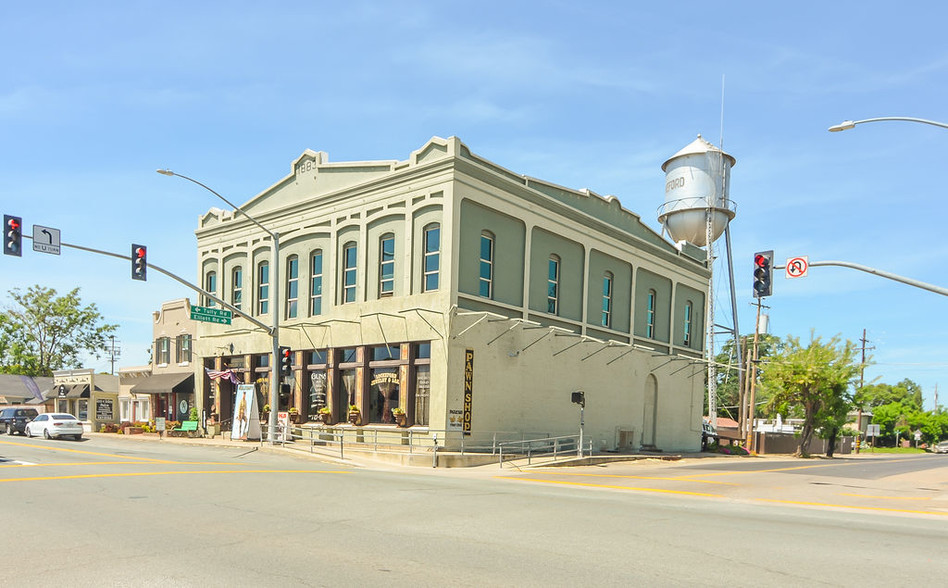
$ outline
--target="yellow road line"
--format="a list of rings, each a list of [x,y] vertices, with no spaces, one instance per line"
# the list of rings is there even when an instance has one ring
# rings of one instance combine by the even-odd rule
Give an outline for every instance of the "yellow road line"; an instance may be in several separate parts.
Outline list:
[[[834,463],[832,464],[817,464],[779,468],[760,470],[747,470],[719,472],[711,472],[688,474],[677,477],[679,479],[685,479],[695,477],[724,476],[733,475],[739,475],[781,472],[813,468],[828,467],[838,465],[846,465],[841,463]]]
[[[669,481],[681,481],[683,480],[706,484],[734,486],[739,486],[739,484],[726,482],[699,480],[690,480],[680,477],[665,477],[643,476],[608,474],[585,473],[567,472],[563,472],[551,470],[545,470],[542,472],[549,475],[566,476],[595,477],[608,478],[633,479]]]
[[[101,461],[97,462],[46,463],[39,464],[35,463],[26,463],[4,464],[0,465],[0,469],[15,468],[54,467],[84,466],[97,465],[137,465],[126,461]],[[161,463],[180,465],[233,465],[233,462],[172,462],[156,462]],[[155,462],[143,462],[139,465],[155,465]]]
[[[756,501],[809,506],[814,506],[858,510],[864,510],[890,512],[920,514],[948,516],[948,512],[944,512],[924,510],[897,509],[893,508],[845,505],[826,503],[799,501],[757,498]]]
[[[115,473],[97,474],[87,474],[71,475],[0,479],[0,483],[5,482],[18,482],[76,479],[122,477],[149,476],[180,475],[213,474],[278,473],[302,473],[325,474],[348,474],[353,472],[340,470],[336,471],[308,470],[205,470],[201,471],[144,472]]]
[[[509,476],[496,476],[496,478],[539,483],[563,485],[600,488],[626,490],[660,493],[699,496],[705,497],[724,498],[721,495],[686,491],[624,486],[586,483],[577,482],[546,480]]]
[[[119,455],[81,450],[58,447],[53,447],[29,443],[25,443],[0,440],[0,444],[19,446],[42,449],[53,451],[57,451],[82,454],[103,456],[133,461],[142,461],[154,463],[162,463],[166,464],[173,463],[178,463],[173,461],[155,459],[151,458],[123,456]]]
[[[906,497],[892,496],[874,495],[870,495],[851,493],[840,493],[840,495],[845,496],[878,499],[898,500],[917,501],[924,501],[931,500],[931,497]]]

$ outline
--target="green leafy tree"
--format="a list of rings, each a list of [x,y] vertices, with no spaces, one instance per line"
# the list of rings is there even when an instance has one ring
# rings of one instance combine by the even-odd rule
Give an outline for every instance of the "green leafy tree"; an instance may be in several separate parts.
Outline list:
[[[19,289],[12,289],[9,293],[15,305],[0,314],[0,372],[49,377],[55,369],[82,367],[80,357],[84,353],[99,357],[109,335],[115,331],[117,325],[105,324],[94,303],[83,307],[78,287],[64,296],[57,296],[56,290],[36,285],[29,288],[24,292]]]
[[[898,402],[916,410],[921,411],[923,407],[923,398],[921,386],[907,378],[894,385],[882,383],[866,385],[856,394],[855,399],[857,405],[870,410],[876,407]]]
[[[720,352],[716,355],[717,369],[717,392],[719,416],[723,413],[736,420],[739,418],[740,393],[738,367],[734,362],[736,362],[735,343],[734,339],[730,339],[723,346]],[[758,338],[758,357],[762,358],[773,354],[781,344],[781,340],[773,335],[761,334]],[[740,337],[742,357],[744,360],[753,353],[753,334]],[[707,414],[707,393],[705,393],[705,414]],[[765,401],[758,390],[758,398],[761,402]],[[726,366],[732,366],[729,370]]]
[[[850,341],[842,342],[838,335],[825,342],[811,334],[810,343],[804,347],[798,338],[788,336],[781,348],[772,355],[762,369],[761,385],[770,395],[770,409],[785,414],[795,412],[802,413],[803,423],[800,436],[800,443],[795,455],[801,457],[808,457],[807,447],[814,433],[818,428],[829,429],[841,426],[851,405],[850,384],[858,374],[861,365],[856,356],[856,346]]]

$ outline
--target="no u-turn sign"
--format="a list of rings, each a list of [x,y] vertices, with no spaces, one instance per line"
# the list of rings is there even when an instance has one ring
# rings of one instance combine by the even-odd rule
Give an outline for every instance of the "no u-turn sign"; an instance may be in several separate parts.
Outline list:
[[[786,279],[806,277],[808,272],[808,256],[799,256],[797,257],[788,258],[786,264]]]

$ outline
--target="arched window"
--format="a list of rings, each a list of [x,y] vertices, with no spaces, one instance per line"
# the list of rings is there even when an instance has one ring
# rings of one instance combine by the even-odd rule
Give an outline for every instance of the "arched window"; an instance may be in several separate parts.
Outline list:
[[[393,296],[395,279],[394,277],[395,269],[395,238],[393,234],[387,233],[380,238],[379,245],[379,286],[378,295],[380,298]]]
[[[232,270],[231,291],[231,304],[238,309],[241,309],[242,293],[242,266],[237,266]]]
[[[342,303],[350,303],[356,301],[357,274],[357,247],[355,242],[347,242],[343,248],[343,282]]]
[[[603,327],[611,327],[613,294],[613,283],[614,279],[612,273],[607,271],[604,275],[603,279],[602,302],[602,308],[601,323]]]
[[[258,264],[257,271],[257,304],[258,315],[264,315],[268,313],[269,287],[269,262],[263,261]]]
[[[205,288],[206,292],[216,295],[217,285],[217,276],[215,271],[208,271],[205,277]],[[216,306],[216,301],[209,297],[205,297],[205,306],[210,307]]]
[[[423,240],[424,246],[423,275],[423,291],[425,292],[437,290],[439,286],[440,255],[440,224],[434,223],[425,227]]]
[[[557,314],[559,309],[558,302],[560,271],[560,259],[557,255],[553,255],[549,258],[548,265],[548,292],[547,296],[548,302],[548,313],[553,314]]]
[[[494,250],[495,242],[493,234],[487,231],[481,233],[480,244],[479,283],[479,295],[485,298],[492,299],[494,292],[493,288]]]
[[[323,253],[321,249],[317,249],[311,255],[311,265],[310,312],[310,316],[315,316],[321,314],[322,290],[323,268]]]
[[[683,345],[690,347],[692,339],[692,320],[693,304],[689,299],[684,307],[683,334]]]
[[[647,312],[646,319],[647,329],[646,336],[649,338],[654,338],[655,332],[655,321],[656,299],[656,294],[655,290],[649,290],[647,298]]]
[[[298,256],[294,255],[287,258],[286,267],[286,299],[285,303],[286,309],[285,313],[287,319],[297,318],[298,312],[299,284],[299,263]]]

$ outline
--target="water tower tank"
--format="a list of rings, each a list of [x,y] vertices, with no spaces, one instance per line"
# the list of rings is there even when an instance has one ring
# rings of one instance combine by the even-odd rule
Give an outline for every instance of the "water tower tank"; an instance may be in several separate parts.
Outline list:
[[[675,242],[686,241],[700,247],[707,245],[707,227],[709,209],[711,217],[711,241],[717,240],[737,211],[727,194],[730,181],[730,168],[737,163],[734,158],[698,135],[697,139],[682,149],[663,164],[662,169],[666,172],[665,201],[658,211],[658,220]]]

